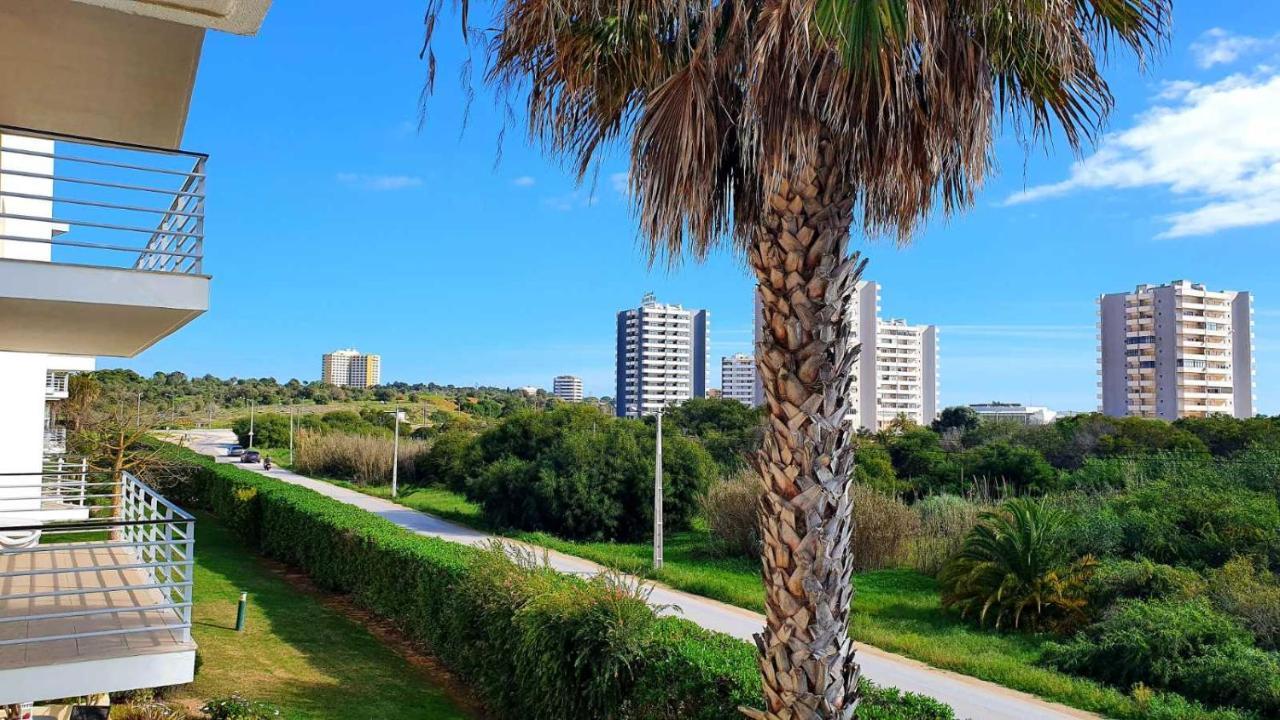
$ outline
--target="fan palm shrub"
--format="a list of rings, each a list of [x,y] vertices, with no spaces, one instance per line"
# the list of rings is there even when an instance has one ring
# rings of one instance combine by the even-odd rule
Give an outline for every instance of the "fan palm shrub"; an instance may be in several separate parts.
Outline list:
[[[1061,540],[1066,515],[1038,500],[1015,498],[1007,501],[997,510],[985,512],[966,538],[960,553],[944,567],[939,577],[943,606],[958,609],[964,617],[973,617],[983,624],[990,622],[997,628],[1008,627],[1033,630],[1070,628],[1084,621],[1088,582],[1097,563],[1090,555],[1072,561]]]
[[[630,192],[649,259],[701,258],[726,245],[744,259],[756,278],[764,331],[755,351],[766,402],[766,432],[754,461],[765,486],[760,505],[767,624],[758,641],[766,708],[747,713],[755,718],[850,719],[857,709],[859,672],[850,636],[852,426],[846,419],[858,345],[850,331],[851,296],[865,263],[849,249],[850,230],[908,241],[926,217],[967,207],[993,166],[995,126],[1012,126],[1026,139],[1044,138],[1056,127],[1073,147],[1094,139],[1114,102],[1100,67],[1107,51],[1123,45],[1143,58],[1167,36],[1171,0],[509,0],[482,5],[459,0],[464,41],[483,52],[487,80],[510,106],[522,105],[529,135],[584,176],[591,174],[616,140],[630,149]],[[445,0],[426,0],[427,97],[436,73],[434,38]],[[473,26],[468,15],[483,7],[492,15]]]

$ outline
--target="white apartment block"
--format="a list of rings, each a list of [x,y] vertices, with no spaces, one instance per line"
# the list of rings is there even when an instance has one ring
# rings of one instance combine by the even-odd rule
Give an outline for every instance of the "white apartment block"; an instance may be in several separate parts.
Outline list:
[[[364,354],[355,349],[344,349],[323,355],[322,362],[322,382],[339,387],[373,387],[380,384],[380,355]]]
[[[645,294],[640,307],[618,312],[616,322],[616,389],[615,412],[618,417],[639,417],[656,413],[664,408],[695,397],[705,397],[709,332],[709,311],[686,309],[681,306],[658,303],[653,294]]]
[[[860,281],[855,289],[849,313],[851,344],[861,343],[861,352],[851,371],[855,377],[849,400],[849,420],[855,428],[876,431],[882,429],[901,416],[921,426],[931,423],[938,416],[938,328],[932,325],[911,325],[900,319],[881,320],[880,288],[877,282]],[[758,295],[756,301],[756,324],[757,342],[763,327]],[[757,404],[764,404],[763,389],[757,379],[755,396]]]
[[[581,402],[583,399],[583,385],[580,378],[571,375],[556,376],[553,380],[553,396],[562,401],[569,402]]]
[[[206,30],[255,34],[270,0],[170,0],[6,0],[0,4],[0,265],[0,578],[0,706],[184,683],[193,680],[196,647],[190,636],[195,519],[129,473],[90,473],[66,456],[65,433],[57,418],[72,374],[94,369],[96,356],[133,357],[173,333],[208,309],[210,277],[203,272],[206,155],[180,149]],[[65,543],[72,531],[89,538]]]
[[[1102,412],[1111,416],[1134,416],[1173,419],[1223,414],[1246,419],[1254,414],[1253,312],[1250,292],[1210,291],[1204,285],[1181,280],[1165,285],[1139,285],[1134,292],[1106,294],[1099,297],[1099,396]]]
[[[758,383],[754,358],[749,355],[740,353],[730,356],[721,357],[721,397],[736,400],[750,407],[756,405],[756,390]]]
[[[1010,422],[1026,426],[1038,426],[1052,423],[1057,417],[1057,413],[1049,408],[1040,406],[1032,406],[1016,403],[991,402],[987,403],[969,405],[979,416],[983,421],[998,422]]]

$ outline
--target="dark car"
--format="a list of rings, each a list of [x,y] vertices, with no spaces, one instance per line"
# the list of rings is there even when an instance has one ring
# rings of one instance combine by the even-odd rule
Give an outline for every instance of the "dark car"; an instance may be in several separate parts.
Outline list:
[[[227,451],[227,456],[232,457],[240,457],[245,453],[244,448],[238,445],[232,445]]]
[[[240,463],[253,463],[260,462],[261,456],[259,452],[255,450],[247,450],[242,453]]]

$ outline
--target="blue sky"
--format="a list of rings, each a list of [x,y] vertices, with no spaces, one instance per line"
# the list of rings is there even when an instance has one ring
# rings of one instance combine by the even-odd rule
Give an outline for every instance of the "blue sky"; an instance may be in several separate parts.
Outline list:
[[[718,384],[719,356],[751,349],[751,280],[741,262],[725,253],[671,270],[646,267],[625,196],[615,186],[627,169],[625,152],[603,162],[596,182],[577,186],[570,171],[542,156],[513,124],[497,156],[502,114],[480,89],[464,134],[456,43],[445,49],[428,124],[418,131],[418,97],[426,67],[419,57],[423,0],[387,0],[377,13],[352,13],[349,2],[276,2],[258,38],[211,34],[206,41],[184,145],[211,154],[205,269],[214,276],[210,312],[140,356],[104,365],[226,376],[316,379],[324,351],[350,346],[383,355],[384,380],[548,386],[553,374],[580,374],[590,393],[612,394],[613,314],[653,290],[662,300],[711,310],[712,376]],[[1180,1],[1170,50],[1143,76],[1127,57],[1116,57],[1108,74],[1120,102],[1101,146],[1077,160],[1062,143],[1027,153],[1011,138],[1000,144],[1001,173],[988,182],[973,210],[949,220],[936,219],[909,248],[854,239],[871,258],[867,277],[881,282],[884,314],[940,326],[942,400],[945,405],[992,400],[1025,401],[1070,410],[1096,407],[1095,300],[1097,294],[1183,278],[1255,293],[1258,410],[1280,413],[1280,242],[1280,6],[1248,0]]]

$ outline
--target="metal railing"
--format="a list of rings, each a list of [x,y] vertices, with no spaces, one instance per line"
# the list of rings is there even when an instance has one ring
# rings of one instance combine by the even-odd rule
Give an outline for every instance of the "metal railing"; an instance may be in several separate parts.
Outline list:
[[[44,429],[44,452],[53,455],[62,454],[67,451],[67,433],[66,428],[62,427],[55,427]]]
[[[69,391],[69,378],[71,373],[68,371],[55,371],[51,370],[46,372],[46,396],[56,398],[66,398]]]
[[[205,168],[208,157],[204,154],[125,144],[0,125],[0,219],[9,220],[0,239],[52,245],[49,253],[36,259],[164,272],[198,274],[202,272],[205,206]]]
[[[0,487],[9,493],[25,487],[38,490],[44,507],[52,500],[78,502],[87,510],[84,518],[41,522],[38,513],[13,498],[0,500],[0,628],[15,623],[28,623],[26,633],[0,633],[0,649],[14,645],[35,646],[61,640],[167,633],[181,643],[190,641],[195,535],[195,519],[127,472],[118,480],[75,471],[64,474],[44,474],[39,484],[13,485],[2,481],[23,479],[12,475],[0,477]],[[28,542],[18,545],[25,533]]]

